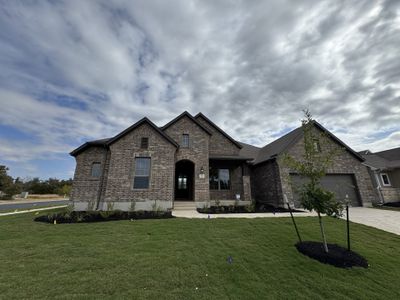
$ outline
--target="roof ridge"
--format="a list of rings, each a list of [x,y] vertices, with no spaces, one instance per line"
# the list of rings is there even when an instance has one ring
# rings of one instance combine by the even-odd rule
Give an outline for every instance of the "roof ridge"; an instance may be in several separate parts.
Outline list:
[[[163,126],[160,127],[160,129],[164,131],[165,130],[180,119],[185,116],[186,116],[190,119],[198,126],[206,132],[207,134],[212,135],[212,134],[209,130],[196,120],[196,118],[192,116],[189,112],[185,111],[179,115]]]
[[[202,113],[200,112],[193,117],[196,119],[199,117],[201,117],[204,119],[213,127],[219,132],[223,135],[241,150],[242,146],[239,142],[234,139],[218,126]]]

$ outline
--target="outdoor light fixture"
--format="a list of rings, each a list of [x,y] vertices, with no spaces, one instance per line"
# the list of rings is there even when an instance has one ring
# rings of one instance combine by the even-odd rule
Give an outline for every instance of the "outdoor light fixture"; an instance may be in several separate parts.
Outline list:
[[[204,167],[201,167],[200,171],[199,176],[200,179],[204,179],[205,178],[205,174]]]

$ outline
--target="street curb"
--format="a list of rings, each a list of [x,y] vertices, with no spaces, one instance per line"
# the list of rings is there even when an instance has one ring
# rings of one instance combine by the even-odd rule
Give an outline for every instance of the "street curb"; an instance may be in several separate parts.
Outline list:
[[[55,206],[42,208],[27,210],[21,211],[17,211],[4,213],[0,213],[0,217],[3,216],[13,215],[27,213],[41,211],[49,210],[54,209],[67,207],[69,205],[63,205],[61,206]]]

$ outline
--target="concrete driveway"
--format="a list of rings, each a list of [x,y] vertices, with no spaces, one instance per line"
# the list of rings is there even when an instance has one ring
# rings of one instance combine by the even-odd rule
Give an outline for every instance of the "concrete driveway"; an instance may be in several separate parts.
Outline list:
[[[400,211],[395,211],[379,209],[362,207],[351,207],[350,210],[350,220],[355,223],[358,223],[377,228],[382,230],[400,235]]]

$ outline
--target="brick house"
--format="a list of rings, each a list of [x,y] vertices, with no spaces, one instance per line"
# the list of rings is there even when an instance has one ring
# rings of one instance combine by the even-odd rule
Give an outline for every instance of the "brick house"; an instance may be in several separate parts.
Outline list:
[[[254,201],[278,207],[284,205],[283,197],[284,193],[296,207],[298,203],[290,185],[291,178],[297,180],[295,175],[281,164],[279,158],[281,154],[288,152],[295,156],[302,153],[302,129],[298,128],[264,147],[260,148],[236,141],[200,112],[195,116],[185,112],[162,127],[158,127],[147,118],[142,119],[114,137],[105,139],[87,142],[70,153],[77,161],[71,196],[75,210],[140,210],[171,209],[177,201],[193,201],[197,207],[201,207],[219,204],[224,205],[247,205]],[[336,161],[322,183],[342,197],[344,185],[354,205],[370,205],[376,198],[364,159],[316,122],[315,129],[329,133],[332,140],[332,147],[342,147],[346,149]]]
[[[400,147],[391,149],[374,153],[368,150],[362,151],[360,153],[365,160],[365,164],[369,167],[369,171],[371,179],[379,197],[380,203],[399,202],[400,200]]]

